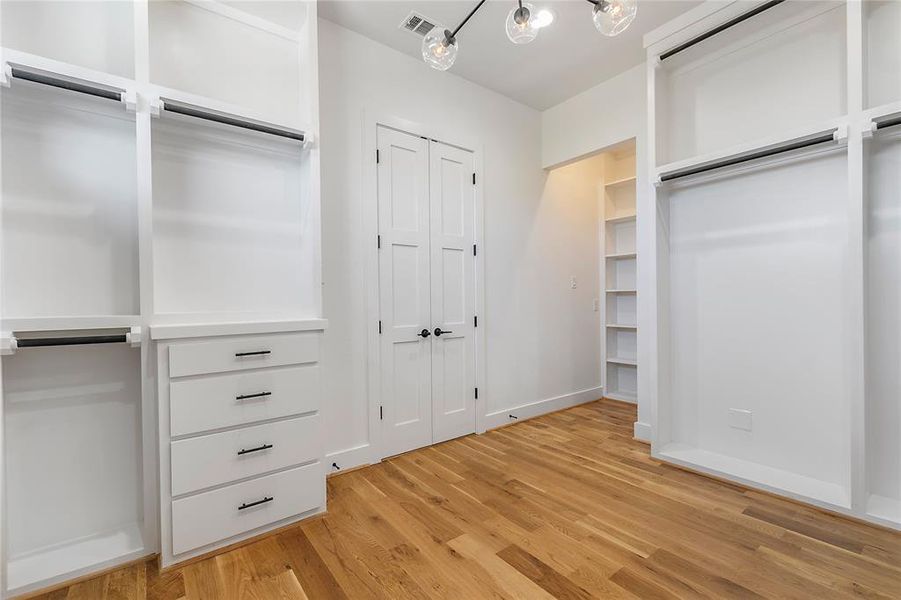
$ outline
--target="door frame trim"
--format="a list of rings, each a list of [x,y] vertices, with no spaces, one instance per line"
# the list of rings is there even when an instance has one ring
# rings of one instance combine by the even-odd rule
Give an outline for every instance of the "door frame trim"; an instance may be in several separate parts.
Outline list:
[[[362,158],[362,239],[364,262],[364,287],[366,291],[367,371],[367,392],[369,455],[370,463],[376,463],[385,458],[379,415],[381,403],[381,367],[378,325],[379,315],[379,256],[376,241],[378,233],[378,184],[375,158],[377,146],[377,127],[382,126],[405,133],[450,145],[473,153],[473,163],[476,174],[476,182],[474,194],[475,241],[478,251],[475,257],[475,306],[480,325],[474,329],[475,363],[475,384],[479,391],[475,404],[476,419],[475,433],[485,433],[488,391],[485,387],[486,359],[485,313],[484,224],[484,188],[483,145],[480,140],[468,139],[443,126],[416,122],[388,113],[363,109],[362,117],[363,151]]]

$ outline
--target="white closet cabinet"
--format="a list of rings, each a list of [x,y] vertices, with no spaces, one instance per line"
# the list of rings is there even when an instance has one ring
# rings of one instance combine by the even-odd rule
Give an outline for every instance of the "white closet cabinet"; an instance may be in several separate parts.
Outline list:
[[[901,266],[898,238],[901,96],[899,61],[901,13],[897,2],[708,2],[648,36],[650,169],[655,174],[654,239],[639,242],[654,260],[656,309],[645,324],[656,332],[657,356],[647,375],[659,384],[653,389],[653,455],[663,460],[805,501],[841,513],[901,530],[901,448],[899,444],[899,270]]]
[[[9,598],[159,552],[166,566],[325,509],[325,489],[320,422],[319,338],[326,324],[321,318],[316,6],[314,2],[270,2],[264,11],[253,5],[208,1],[9,1],[0,2],[0,362],[2,487],[0,495],[0,592]]]

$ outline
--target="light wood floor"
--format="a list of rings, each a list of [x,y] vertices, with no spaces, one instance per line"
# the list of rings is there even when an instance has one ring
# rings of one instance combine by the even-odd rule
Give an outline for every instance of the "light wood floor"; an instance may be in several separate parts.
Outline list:
[[[42,596],[46,599],[117,599],[150,598],[159,600],[441,598],[455,599],[546,598],[901,598],[901,536],[815,511],[789,502],[665,466],[649,458],[648,447],[630,439],[635,410],[618,402],[599,401],[478,436],[471,436],[397,457],[381,464],[330,478],[327,515],[231,552],[160,575],[153,562],[131,567]]]

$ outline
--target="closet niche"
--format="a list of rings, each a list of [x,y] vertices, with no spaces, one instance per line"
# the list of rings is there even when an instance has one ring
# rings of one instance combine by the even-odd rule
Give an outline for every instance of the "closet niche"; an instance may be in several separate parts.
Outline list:
[[[326,509],[320,426],[319,338],[327,323],[321,317],[316,3],[274,2],[262,13],[252,5],[189,0],[160,2],[3,2],[0,59],[0,368],[3,480],[0,562],[3,598],[13,597],[159,552],[166,567]]]

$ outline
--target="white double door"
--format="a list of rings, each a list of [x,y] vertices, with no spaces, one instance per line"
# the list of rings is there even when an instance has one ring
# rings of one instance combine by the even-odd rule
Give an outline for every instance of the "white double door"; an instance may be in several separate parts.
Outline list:
[[[381,126],[377,133],[378,156],[379,280],[380,311],[381,455],[389,456],[475,432],[475,263],[474,232],[475,206],[473,154],[465,150]]]

